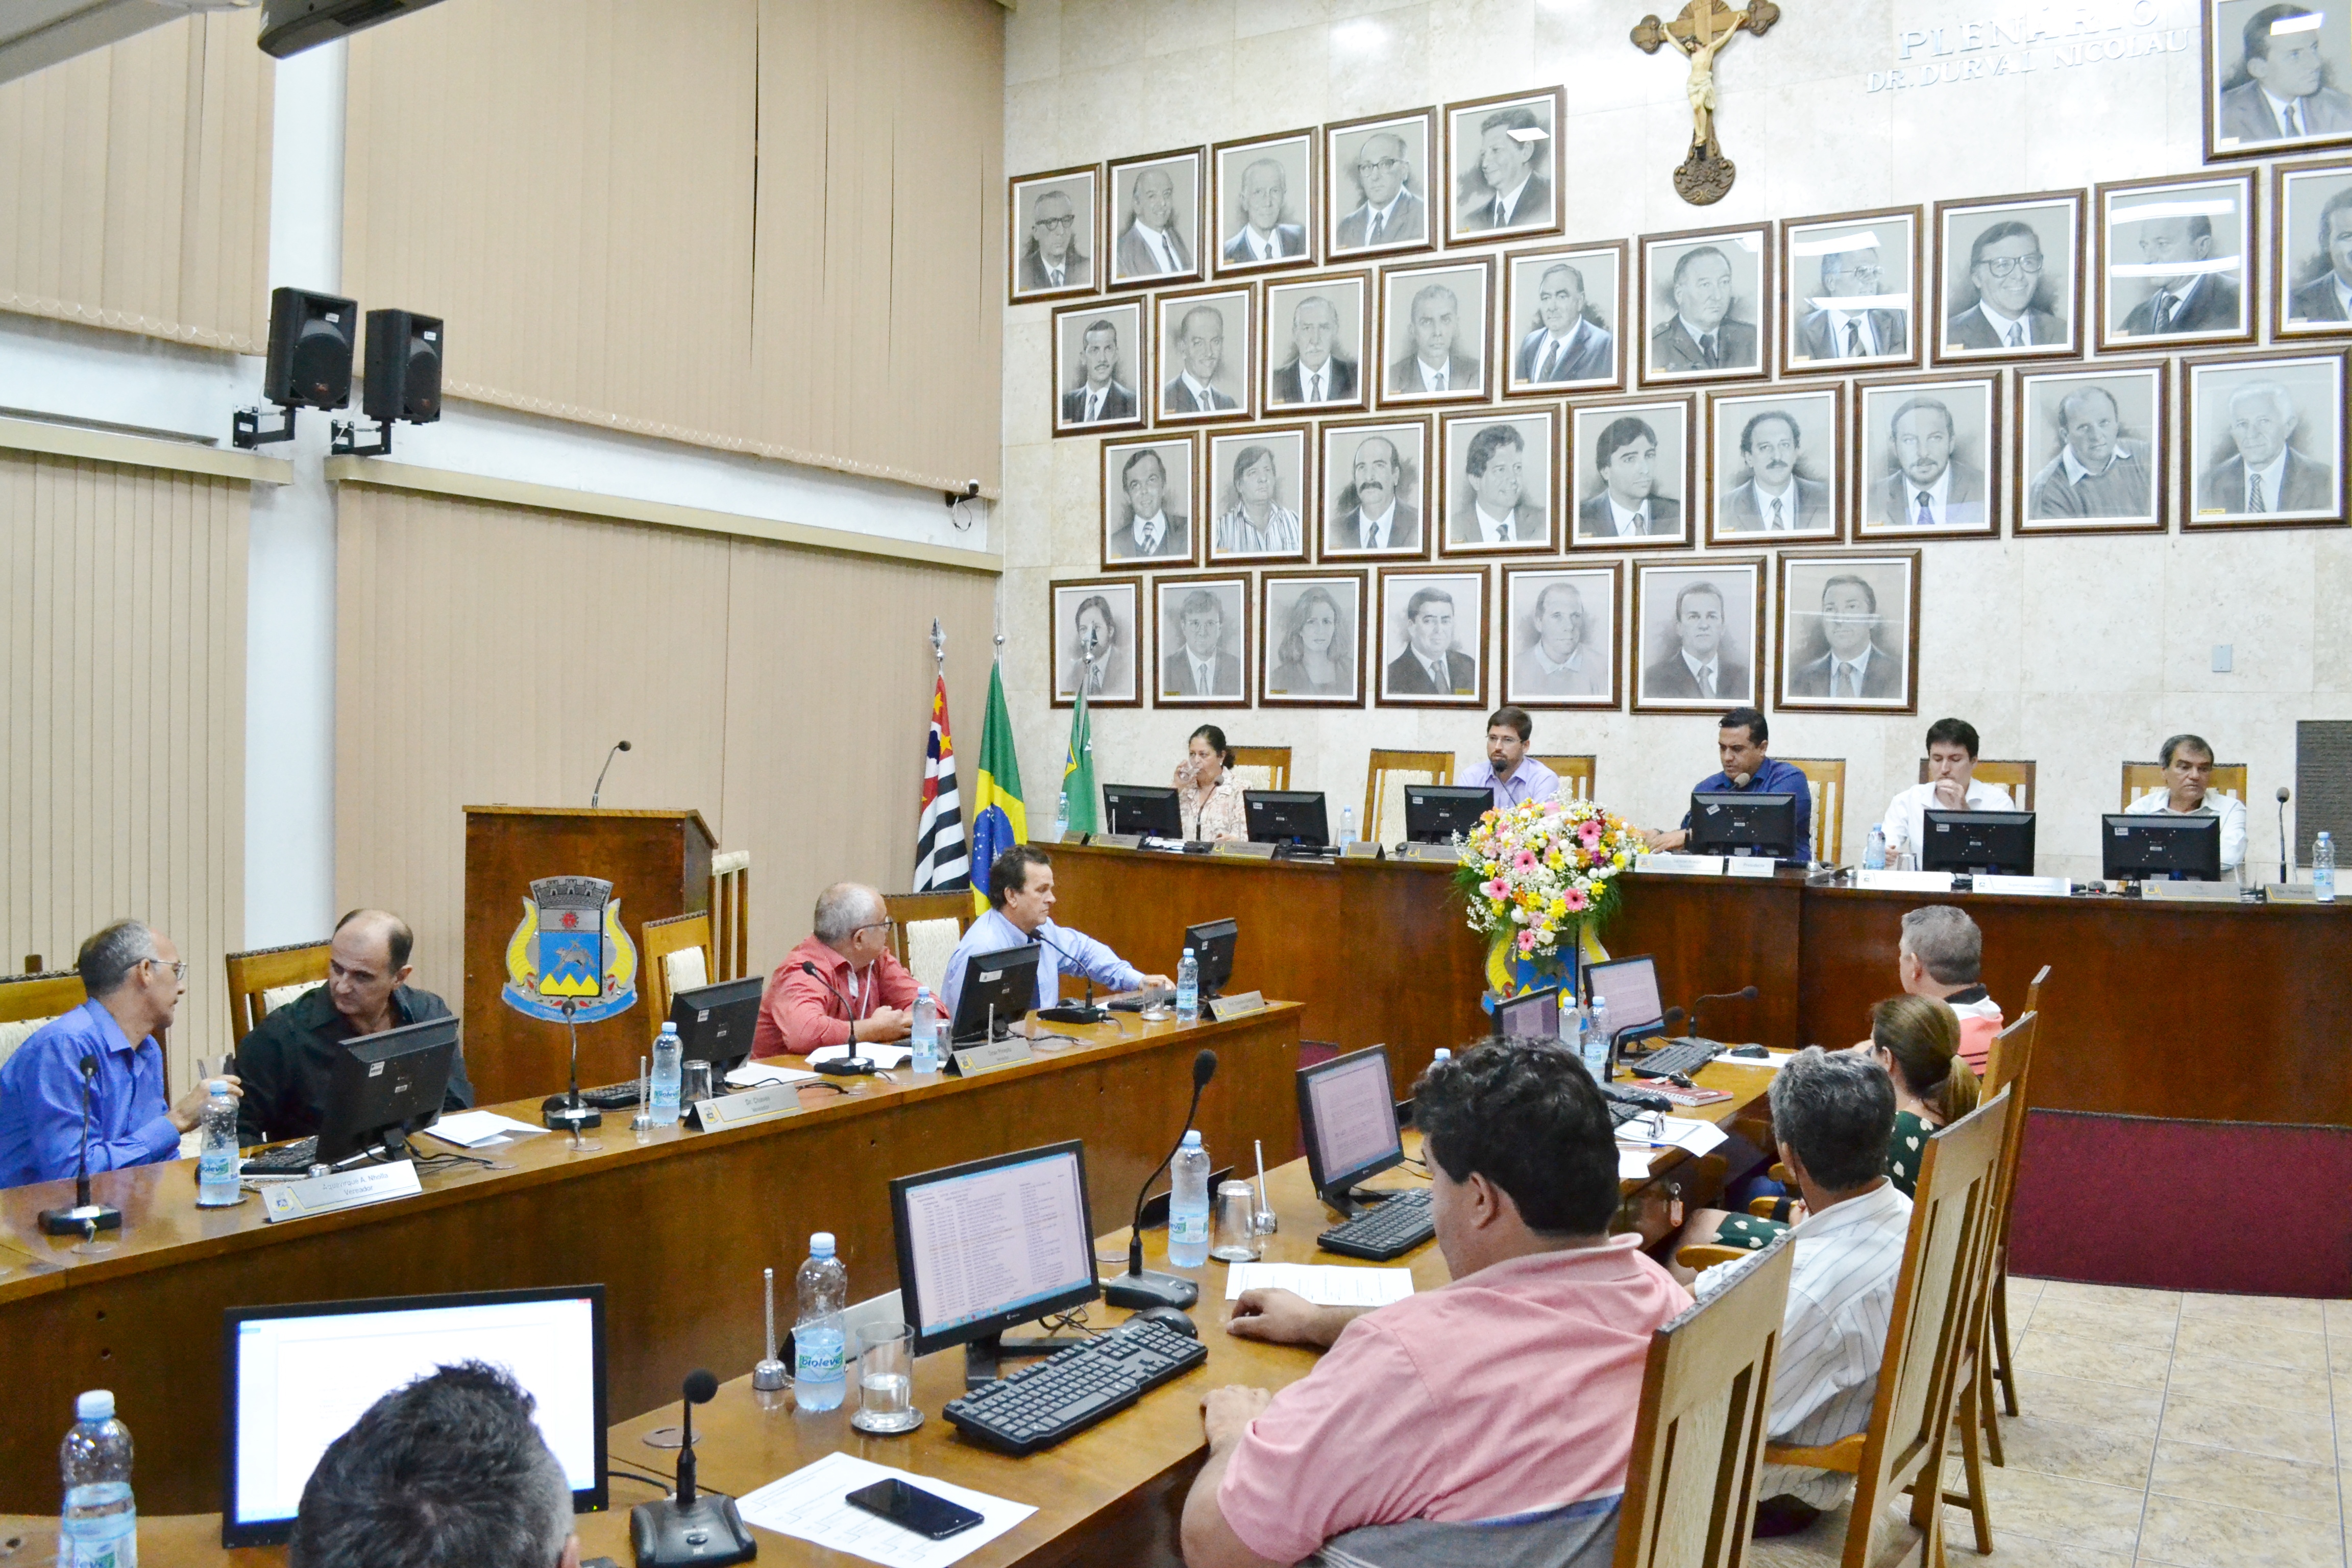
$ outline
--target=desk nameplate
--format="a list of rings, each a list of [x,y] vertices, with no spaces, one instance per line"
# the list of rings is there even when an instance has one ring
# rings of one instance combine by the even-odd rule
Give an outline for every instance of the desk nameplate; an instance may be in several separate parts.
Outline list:
[[[2315,905],[2320,902],[2312,885],[2303,884],[2267,884],[2264,890],[2266,902],[2277,904]]]
[[[770,1084],[696,1102],[695,1110],[699,1129],[708,1131],[757,1123],[800,1112],[803,1109],[798,1098],[798,1084],[807,1079],[784,1083]]]
[[[1444,864],[1459,864],[1460,849],[1453,844],[1423,844],[1408,842],[1397,846],[1391,858],[1411,861]]]
[[[1264,1011],[1267,1005],[1262,992],[1253,990],[1217,997],[1209,1002],[1204,1011],[1215,1021],[1223,1022]]]
[[[1142,841],[1142,835],[1129,834],[1097,833],[1091,838],[1091,847],[1131,850],[1140,848]]]
[[[336,1212],[421,1194],[421,1184],[414,1163],[403,1161],[388,1165],[372,1166],[269,1186],[261,1193],[266,1221],[270,1223]]]
[[[2176,881],[2168,879],[2147,879],[2141,884],[2141,896],[2147,900],[2236,903],[2242,901],[2240,886],[2233,880],[2212,881]]]
[[[1213,853],[1217,856],[1247,858],[1271,861],[1278,846],[1271,843],[1226,840],[1217,843]]]
[[[1853,886],[1864,889],[1949,893],[1952,889],[1952,875],[1948,872],[1893,869],[1856,869]]]
[[[1383,858],[1383,847],[1377,843],[1364,840],[1354,840],[1342,846],[1342,858],[1356,858],[1377,859]]]
[[[2072,891],[2072,883],[2065,878],[1990,874],[1977,874],[1972,879],[1972,890],[1980,893],[2032,896],[2068,897]]]
[[[1029,1041],[1016,1037],[991,1043],[960,1047],[953,1052],[950,1066],[959,1075],[966,1078],[1034,1059],[1034,1054]]]
[[[1731,876],[1770,879],[1777,871],[1778,862],[1771,858],[1740,857],[1725,857],[1724,865],[1725,873]]]
[[[1725,857],[1697,856],[1666,853],[1654,853],[1636,857],[1633,869],[1644,874],[1667,874],[1706,876],[1720,876],[1725,874]]]

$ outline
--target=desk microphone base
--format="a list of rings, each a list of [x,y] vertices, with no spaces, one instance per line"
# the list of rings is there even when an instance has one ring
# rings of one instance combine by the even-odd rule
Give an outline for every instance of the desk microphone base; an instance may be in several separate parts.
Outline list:
[[[565,1131],[601,1127],[602,1113],[594,1107],[583,1102],[574,1103],[567,1093],[551,1097],[542,1103],[542,1118],[544,1125],[553,1131]]]
[[[630,1532],[636,1568],[699,1568],[752,1561],[756,1556],[756,1543],[742,1522],[734,1500],[707,1493],[682,1506],[673,1497],[635,1506],[631,1510]]]
[[[1041,1020],[1058,1024],[1094,1025],[1108,1021],[1110,1015],[1108,1009],[1090,1005],[1059,1005],[1053,1007],[1039,1010],[1036,1016]]]
[[[835,1077],[869,1076],[878,1070],[877,1064],[871,1059],[854,1056],[818,1061],[813,1060],[806,1063],[808,1069],[821,1075]]]
[[[38,1217],[44,1234],[53,1236],[80,1235],[93,1227],[99,1231],[118,1230],[122,1226],[122,1215],[120,1209],[105,1205],[91,1203],[70,1207],[63,1207],[41,1211]]]
[[[1199,1301],[1199,1286],[1188,1279],[1145,1269],[1139,1273],[1127,1273],[1103,1283],[1103,1298],[1108,1305],[1133,1311],[1163,1305],[1180,1310],[1190,1309]]]

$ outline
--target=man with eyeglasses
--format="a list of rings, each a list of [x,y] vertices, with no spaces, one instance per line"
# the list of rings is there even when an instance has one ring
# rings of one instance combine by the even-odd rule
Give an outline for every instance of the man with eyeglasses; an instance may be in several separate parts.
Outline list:
[[[1031,237],[1021,258],[1019,288],[1024,292],[1091,287],[1090,258],[1076,246],[1075,205],[1063,192],[1048,190],[1037,198],[1032,209]]]
[[[883,896],[871,887],[845,881],[824,889],[814,905],[813,934],[798,944],[772,976],[763,996],[752,1039],[751,1057],[806,1056],[823,1047],[900,1041],[910,1036],[918,983],[889,949],[890,921]]]
[[[1878,247],[1874,245],[1828,253],[1820,258],[1822,300],[1798,321],[1797,356],[1801,361],[1880,358],[1905,353],[1907,341],[1905,315],[1901,310],[1857,305],[1847,309],[1836,302],[1882,295],[1884,276]]]
[[[74,1176],[81,1152],[87,1072],[89,1170],[100,1173],[176,1158],[180,1138],[199,1124],[208,1096],[205,1081],[193,1083],[175,1104],[165,1100],[163,1048],[155,1037],[173,1022],[187,969],[170,939],[137,921],[124,919],[83,942],[76,961],[89,1000],[33,1033],[0,1067],[0,1188]],[[242,1091],[235,1078],[228,1079],[232,1095]]]
[[[2027,223],[2012,219],[1994,223],[1979,235],[1971,247],[1968,276],[1978,296],[1977,302],[1949,318],[1946,331],[1949,348],[1989,351],[2063,344],[2067,333],[2060,317],[2034,303],[2043,278],[2044,261],[2039,234]]]
[[[1385,131],[1367,137],[1352,168],[1363,199],[1360,206],[1341,218],[1338,230],[1338,248],[1344,251],[1370,248],[1407,242],[1420,242],[1427,237],[1425,204],[1409,187],[1412,173],[1402,139]]]

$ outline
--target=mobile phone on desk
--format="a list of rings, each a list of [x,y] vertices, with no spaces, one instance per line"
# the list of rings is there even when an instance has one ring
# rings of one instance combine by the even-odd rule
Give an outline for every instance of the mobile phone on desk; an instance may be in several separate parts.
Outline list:
[[[944,1540],[984,1521],[982,1514],[918,1489],[894,1477],[847,1493],[845,1501],[931,1540]]]

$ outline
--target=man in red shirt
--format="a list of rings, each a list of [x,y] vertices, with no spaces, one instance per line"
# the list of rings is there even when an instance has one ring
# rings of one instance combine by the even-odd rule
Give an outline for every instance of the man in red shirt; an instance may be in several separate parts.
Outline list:
[[[793,950],[767,985],[752,1038],[752,1057],[806,1056],[824,1046],[901,1041],[910,1034],[918,983],[889,951],[889,919],[882,896],[869,886],[842,882],[824,890],[814,906],[814,932]]]

